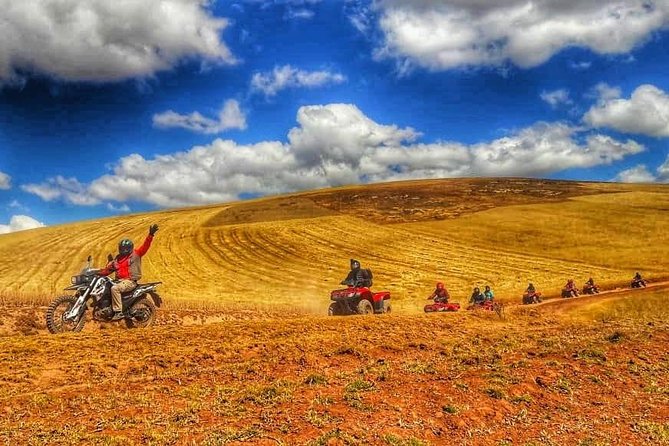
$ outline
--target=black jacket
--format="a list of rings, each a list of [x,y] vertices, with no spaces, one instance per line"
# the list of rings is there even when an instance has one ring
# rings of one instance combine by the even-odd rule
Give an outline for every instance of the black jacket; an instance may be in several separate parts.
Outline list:
[[[372,281],[368,270],[360,268],[355,268],[350,271],[346,278],[342,283],[350,286],[359,287],[371,287]]]

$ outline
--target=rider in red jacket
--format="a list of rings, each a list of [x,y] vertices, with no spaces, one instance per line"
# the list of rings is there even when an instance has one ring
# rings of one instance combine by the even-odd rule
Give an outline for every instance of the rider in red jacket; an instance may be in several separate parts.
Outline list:
[[[123,319],[121,294],[132,291],[137,287],[137,283],[141,278],[141,258],[146,254],[150,247],[155,234],[158,229],[158,225],[154,224],[149,228],[149,234],[140,248],[134,250],[134,245],[132,241],[128,239],[124,239],[119,242],[119,254],[99,273],[102,275],[108,275],[115,271],[118,282],[114,284],[111,288],[113,316],[112,321]]]

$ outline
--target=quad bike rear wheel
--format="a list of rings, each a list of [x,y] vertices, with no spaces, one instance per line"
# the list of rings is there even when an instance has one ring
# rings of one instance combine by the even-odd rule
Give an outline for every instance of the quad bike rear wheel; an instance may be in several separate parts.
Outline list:
[[[60,296],[50,303],[47,309],[46,316],[46,325],[49,332],[53,334],[68,332],[79,332],[84,328],[86,316],[84,312],[76,321],[68,321],[64,319],[65,314],[71,310],[77,299],[75,296]]]
[[[357,310],[358,314],[364,315],[369,314],[373,314],[374,312],[372,305],[368,300],[364,299],[361,299],[357,306]]]
[[[127,311],[128,315],[125,319],[126,328],[145,328],[150,326],[154,323],[156,315],[156,308],[153,300],[147,297],[143,297],[134,303]]]
[[[392,311],[392,307],[390,303],[384,303],[384,313],[391,313]]]

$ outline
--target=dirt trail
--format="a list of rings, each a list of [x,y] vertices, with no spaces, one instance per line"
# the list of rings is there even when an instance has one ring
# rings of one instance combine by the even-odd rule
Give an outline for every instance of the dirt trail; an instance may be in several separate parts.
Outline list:
[[[645,288],[637,289],[618,287],[611,290],[605,290],[593,295],[582,295],[576,298],[568,298],[556,297],[543,300],[542,303],[530,305],[515,304],[510,306],[517,307],[525,307],[529,308],[548,307],[557,311],[563,310],[567,307],[571,308],[582,305],[586,303],[591,303],[599,301],[613,300],[626,297],[626,294],[633,294],[642,292],[645,290],[669,288],[669,281],[651,282]]]

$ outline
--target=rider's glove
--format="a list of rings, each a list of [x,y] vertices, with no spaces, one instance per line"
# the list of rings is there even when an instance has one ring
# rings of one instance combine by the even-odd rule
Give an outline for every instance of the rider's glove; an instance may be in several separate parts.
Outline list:
[[[159,227],[157,224],[154,224],[150,226],[149,233],[152,236],[154,236],[157,231],[158,231]]]

